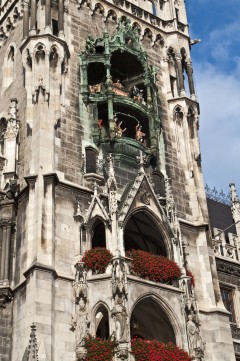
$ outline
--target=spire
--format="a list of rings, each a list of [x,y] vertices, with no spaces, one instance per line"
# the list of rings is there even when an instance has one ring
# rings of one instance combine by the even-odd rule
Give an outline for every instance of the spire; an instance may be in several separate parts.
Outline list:
[[[117,186],[116,181],[114,169],[113,162],[112,154],[110,153],[107,158],[108,162],[108,179],[107,183],[108,185],[108,189],[112,189],[116,190]]]

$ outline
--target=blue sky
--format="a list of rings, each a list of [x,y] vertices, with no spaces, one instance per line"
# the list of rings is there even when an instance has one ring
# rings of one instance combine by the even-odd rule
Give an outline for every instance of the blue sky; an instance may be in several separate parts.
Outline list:
[[[194,70],[195,83],[197,95],[200,105],[200,139],[204,180],[211,188],[216,187],[220,192],[221,188],[227,194],[229,190],[228,186],[230,182],[235,182],[240,197],[240,0],[186,0],[186,4],[191,37],[192,39],[199,38],[203,41],[193,46],[191,52]]]

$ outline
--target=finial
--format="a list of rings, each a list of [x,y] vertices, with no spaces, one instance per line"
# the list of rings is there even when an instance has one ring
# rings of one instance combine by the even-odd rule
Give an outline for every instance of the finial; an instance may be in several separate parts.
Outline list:
[[[145,158],[146,158],[143,154],[143,153],[140,149],[139,156],[137,158],[139,166],[139,173],[143,174],[144,172],[145,174],[144,166],[145,162]]]

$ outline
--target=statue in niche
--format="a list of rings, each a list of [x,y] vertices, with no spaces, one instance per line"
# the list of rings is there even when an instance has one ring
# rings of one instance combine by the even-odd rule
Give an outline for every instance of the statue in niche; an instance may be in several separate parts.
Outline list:
[[[139,122],[136,127],[135,139],[140,142],[143,143],[144,143],[144,138],[146,134],[142,132],[142,127]]]
[[[128,292],[127,291],[126,276],[126,274],[125,265],[123,261],[116,261],[113,265],[112,284],[113,294],[116,294],[118,291],[120,294]]]
[[[123,304],[123,302],[122,298],[118,298],[116,306],[112,309],[112,315],[115,326],[115,337],[117,341],[122,342],[127,342],[128,338],[127,319],[127,312],[126,308]]]
[[[121,128],[122,122],[121,120],[119,123],[118,118],[115,117],[114,120],[114,128],[116,137],[120,138],[124,135],[122,134],[128,129],[126,128],[123,129]]]
[[[72,326],[75,331],[76,335],[76,342],[78,346],[84,346],[84,340],[89,334],[90,322],[86,313],[83,313],[81,308],[80,303],[76,310],[76,316],[75,314],[72,320]],[[85,311],[85,306],[84,309]]]
[[[133,100],[138,102],[141,103],[143,99],[143,90],[141,90],[134,85],[132,89],[132,94]]]
[[[191,315],[188,315],[187,328],[187,333],[189,344],[189,348],[190,354],[195,360],[200,361],[203,359],[204,351],[204,346],[200,333],[199,327],[197,325],[193,320],[193,315],[189,314]]]

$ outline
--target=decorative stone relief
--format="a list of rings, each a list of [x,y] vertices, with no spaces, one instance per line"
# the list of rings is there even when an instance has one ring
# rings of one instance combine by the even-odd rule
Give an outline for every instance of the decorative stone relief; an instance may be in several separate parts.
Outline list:
[[[38,348],[37,344],[36,327],[34,323],[30,326],[31,328],[31,330],[29,343],[27,355],[27,361],[38,361]]]
[[[18,102],[16,98],[13,98],[9,101],[11,101],[9,108],[9,117],[7,120],[6,127],[4,135],[4,138],[9,140],[16,139],[19,129],[19,120],[17,112],[17,104]]]
[[[230,324],[232,336],[233,339],[240,340],[240,328],[235,325],[231,324]]]
[[[128,342],[130,338],[129,322],[128,311],[127,313],[126,302],[128,293],[127,280],[127,268],[126,259],[121,257],[112,259],[112,285],[113,307],[111,313],[114,329],[112,336],[118,343],[117,352],[117,358],[120,360],[128,360],[129,346]]]
[[[223,260],[216,259],[217,270],[224,273],[232,275],[238,277],[240,277],[240,266],[236,264],[231,263],[223,261]]]
[[[72,318],[72,327],[75,332],[76,344],[76,353],[79,360],[84,360],[84,355],[86,355],[86,351],[84,348],[84,339],[89,335],[90,323],[88,316],[87,303],[88,298],[87,289],[87,281],[86,277],[87,273],[84,267],[84,262],[78,262],[75,266],[76,270],[75,277],[75,281],[73,282],[73,286],[75,301],[76,306],[75,313]]]
[[[6,308],[6,304],[10,302],[13,298],[12,294],[9,288],[1,288],[0,291],[0,308]]]
[[[204,357],[205,345],[202,339],[200,332],[200,325],[198,309],[194,289],[194,287],[192,286],[190,277],[186,276],[182,276],[180,282],[180,288],[184,291],[183,298],[183,313],[186,319],[186,326],[189,348],[189,352],[195,361],[203,361]]]
[[[198,322],[196,321],[192,315],[188,315],[187,328],[187,333],[189,345],[189,352],[191,357],[192,355],[193,359],[193,360],[200,361],[204,360],[204,345],[202,339],[200,335],[200,331]]]

